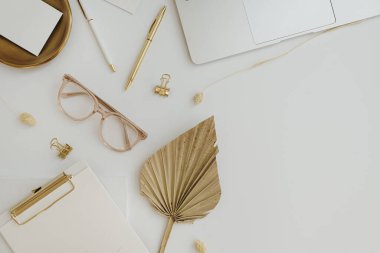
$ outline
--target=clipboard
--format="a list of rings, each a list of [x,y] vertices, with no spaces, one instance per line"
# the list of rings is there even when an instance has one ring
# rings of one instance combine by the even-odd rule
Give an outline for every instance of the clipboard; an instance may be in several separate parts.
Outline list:
[[[103,186],[87,164],[83,162],[79,162],[65,171],[55,179],[44,186],[34,190],[32,194],[11,209],[9,213],[0,216],[0,233],[13,253],[65,253],[69,252],[76,253],[109,253],[148,253],[143,243],[126,220],[120,210],[111,199]]]

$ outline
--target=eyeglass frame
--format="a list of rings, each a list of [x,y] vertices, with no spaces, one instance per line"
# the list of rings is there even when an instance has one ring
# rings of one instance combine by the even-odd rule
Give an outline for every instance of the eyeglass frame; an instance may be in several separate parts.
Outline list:
[[[60,109],[66,116],[75,121],[83,121],[98,113],[100,114],[102,118],[101,117],[99,136],[100,139],[104,145],[114,151],[121,152],[125,152],[130,150],[138,143],[142,140],[147,138],[148,134],[125,116],[94,93],[86,87],[73,77],[71,75],[65,74],[63,78],[62,83],[57,96],[58,105]],[[93,110],[90,114],[85,117],[81,118],[76,118],[67,113],[64,108],[61,102],[61,98],[65,87],[68,83],[65,81],[70,81],[86,92],[86,95],[89,95],[93,101],[94,105]],[[105,119],[110,116],[114,116],[123,120],[122,123],[128,126],[136,131],[137,139],[133,144],[127,143],[128,147],[124,148],[118,148],[114,147],[106,141],[104,137],[102,132]],[[128,137],[125,127],[124,129],[125,139],[129,141]],[[105,107],[107,110],[103,109],[101,106]]]

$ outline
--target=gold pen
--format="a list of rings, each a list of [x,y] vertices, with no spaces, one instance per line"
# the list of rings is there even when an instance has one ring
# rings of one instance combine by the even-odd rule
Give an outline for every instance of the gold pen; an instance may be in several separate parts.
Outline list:
[[[132,71],[128,79],[125,90],[129,88],[133,81],[144,58],[152,41],[154,37],[163,18],[166,11],[166,6],[164,6],[160,11],[151,26],[149,30],[143,47],[136,61]]]

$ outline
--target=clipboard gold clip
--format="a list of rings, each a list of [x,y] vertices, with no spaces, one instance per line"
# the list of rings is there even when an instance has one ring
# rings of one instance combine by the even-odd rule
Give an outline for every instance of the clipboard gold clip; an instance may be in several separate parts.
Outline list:
[[[50,208],[69,194],[74,191],[75,187],[71,180],[73,176],[63,173],[53,181],[44,187],[40,187],[33,191],[33,194],[21,202],[16,206],[10,210],[10,214],[13,220],[19,225],[23,225],[29,222],[35,218],[42,213]],[[24,222],[17,219],[19,217],[33,206],[66,183],[70,183],[70,189],[61,195],[51,203],[36,213],[31,215],[31,217],[27,218]]]

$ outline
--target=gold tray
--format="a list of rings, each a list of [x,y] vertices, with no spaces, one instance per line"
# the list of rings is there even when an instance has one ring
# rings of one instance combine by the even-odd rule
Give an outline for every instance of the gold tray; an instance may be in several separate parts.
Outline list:
[[[5,38],[0,35],[0,62],[14,67],[21,68],[25,68],[34,67],[45,63],[51,60],[55,57],[61,52],[65,45],[69,37],[71,29],[72,23],[72,15],[70,7],[68,0],[43,0],[45,2],[63,13],[63,15],[55,28],[41,52],[39,56],[36,56],[32,54],[20,47]]]

